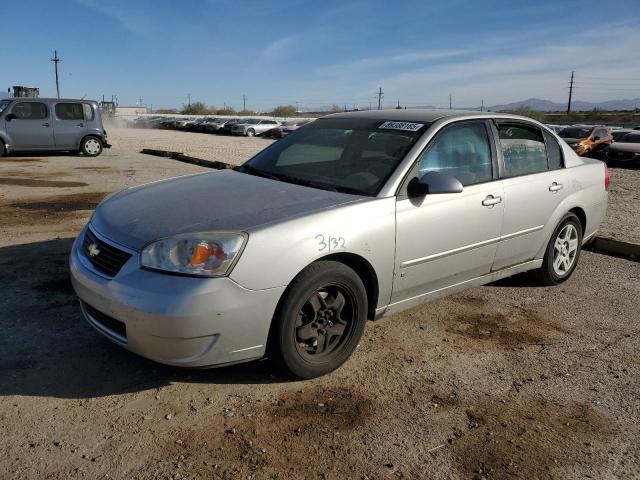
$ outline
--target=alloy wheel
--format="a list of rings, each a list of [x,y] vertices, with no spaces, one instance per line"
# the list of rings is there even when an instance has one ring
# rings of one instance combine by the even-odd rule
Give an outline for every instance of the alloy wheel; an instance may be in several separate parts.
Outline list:
[[[578,233],[577,229],[572,223],[568,223],[561,230],[556,238],[554,245],[553,262],[553,268],[556,275],[563,277],[569,273],[575,262],[578,249]]]

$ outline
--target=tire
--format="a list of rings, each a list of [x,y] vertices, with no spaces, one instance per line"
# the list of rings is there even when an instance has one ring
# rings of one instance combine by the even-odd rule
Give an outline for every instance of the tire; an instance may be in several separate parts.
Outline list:
[[[247,130],[246,135],[247,137],[251,137],[255,136],[255,130],[251,128]]]
[[[3,140],[1,138],[0,141],[0,157],[3,157],[6,153],[6,148]]]
[[[581,251],[583,234],[582,230],[582,226],[577,216],[572,213],[566,213],[554,231],[546,250],[541,268],[535,271],[536,278],[544,285],[551,286],[560,284],[567,280],[572,274],[578,263]]]
[[[285,292],[276,312],[269,341],[269,351],[286,375],[301,379],[309,379],[326,374],[338,368],[349,358],[357,346],[364,330],[367,316],[367,294],[363,282],[355,272],[344,264],[333,261],[318,261],[308,267],[295,277]]]
[[[80,146],[80,150],[85,156],[90,157],[95,157],[101,154],[103,150],[103,145],[102,140],[95,136],[86,136],[82,141]]]

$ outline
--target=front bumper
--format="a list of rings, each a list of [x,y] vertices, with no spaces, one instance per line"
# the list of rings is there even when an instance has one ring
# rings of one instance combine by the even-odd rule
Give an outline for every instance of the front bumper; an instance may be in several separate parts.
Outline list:
[[[115,277],[109,278],[96,271],[80,249],[84,230],[74,244],[70,256],[70,269],[72,284],[80,300],[85,318],[99,332],[114,342],[142,356],[164,364],[186,367],[208,367],[251,360],[264,356],[269,329],[277,303],[285,287],[257,290],[246,289],[228,278],[199,278],[164,274],[139,268],[139,255],[135,251]],[[118,327],[124,323],[124,332]]]

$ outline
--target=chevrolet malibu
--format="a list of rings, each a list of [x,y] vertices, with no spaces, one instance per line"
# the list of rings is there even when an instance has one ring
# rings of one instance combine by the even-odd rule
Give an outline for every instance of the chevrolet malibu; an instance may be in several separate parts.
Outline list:
[[[607,209],[608,170],[603,162],[580,157],[545,126],[527,118],[500,114],[428,110],[383,110],[329,115],[305,126],[265,149],[236,170],[197,174],[139,186],[112,195],[101,203],[74,244],[70,257],[71,278],[86,320],[101,334],[133,352],[165,364],[190,367],[211,367],[270,357],[296,378],[312,378],[338,368],[355,351],[367,322],[452,293],[533,269],[541,284],[555,285],[569,279],[578,262],[582,245],[594,236]]]

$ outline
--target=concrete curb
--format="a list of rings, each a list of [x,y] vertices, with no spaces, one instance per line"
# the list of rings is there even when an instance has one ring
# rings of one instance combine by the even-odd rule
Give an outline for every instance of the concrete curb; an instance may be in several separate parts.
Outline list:
[[[590,244],[591,248],[596,251],[615,256],[622,257],[637,261],[640,261],[640,245],[634,243],[621,241],[606,237],[601,237],[597,236]]]
[[[234,168],[236,165],[229,164],[224,162],[207,160],[189,156],[179,152],[151,149],[142,149],[140,153],[172,159],[188,163],[210,168],[221,170],[223,169]]]

